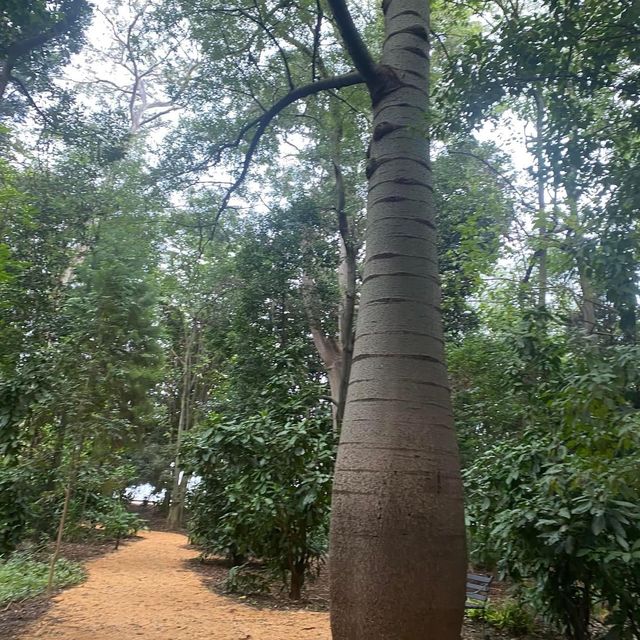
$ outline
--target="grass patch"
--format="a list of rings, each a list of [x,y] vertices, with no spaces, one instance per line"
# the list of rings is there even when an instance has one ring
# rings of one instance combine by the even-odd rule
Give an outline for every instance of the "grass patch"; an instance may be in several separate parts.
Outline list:
[[[23,553],[15,553],[6,562],[0,565],[0,604],[6,604],[10,602],[22,600],[38,595],[46,591],[48,578],[49,562],[35,559],[34,557]],[[83,581],[86,575],[84,570],[80,564],[61,558],[56,563],[54,584],[55,588],[66,587]]]

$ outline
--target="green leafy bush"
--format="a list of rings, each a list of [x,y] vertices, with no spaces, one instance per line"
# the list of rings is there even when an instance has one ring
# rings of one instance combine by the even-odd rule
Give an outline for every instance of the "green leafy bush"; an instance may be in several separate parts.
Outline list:
[[[120,539],[135,535],[144,525],[144,521],[140,519],[137,515],[128,511],[125,506],[118,499],[114,499],[107,502],[102,511],[94,514],[93,519],[101,530],[105,537],[111,539],[115,539],[117,549]]]
[[[317,566],[326,550],[331,483],[336,445],[328,409],[317,403],[317,388],[313,387],[279,399],[278,405],[265,402],[268,407],[255,415],[228,420],[217,414],[210,417],[209,426],[192,442],[186,456],[193,461],[192,471],[202,479],[191,495],[189,507],[191,512],[190,531],[193,540],[210,553],[222,553],[240,558],[262,558],[271,570],[289,582],[291,598],[299,599],[306,572]],[[282,386],[282,380],[275,380],[274,385]]]
[[[640,350],[636,345],[610,344],[568,337],[553,329],[553,317],[542,311],[529,314],[511,335],[513,346],[505,381],[519,399],[522,423],[518,431],[484,450],[465,471],[470,548],[474,563],[489,564],[496,557],[498,568],[520,586],[536,612],[565,633],[570,640],[590,639],[595,609],[607,611],[605,622],[611,638],[640,637],[640,478],[637,471],[640,454],[640,416],[638,399]]]
[[[16,553],[10,557],[8,561],[0,565],[0,604],[16,601],[35,596],[45,591],[47,587],[49,568],[49,562],[38,560],[26,554]],[[59,588],[79,583],[85,578],[85,573],[81,565],[60,557],[56,564],[54,586]]]
[[[465,472],[472,553],[475,559],[500,558],[499,566],[503,572],[525,587],[535,607],[564,631],[568,638],[579,640],[589,637],[594,605],[602,605],[610,614],[607,620],[614,637],[631,637],[640,633],[640,485],[636,468],[640,452],[640,416],[627,406],[615,388],[614,369],[601,362],[599,367],[591,365],[587,373],[567,378],[544,408],[547,420],[543,423],[541,415],[533,415],[533,424],[515,439],[498,444],[477,459]]]
[[[7,465],[0,464],[0,557],[13,551],[24,536],[28,517],[28,504],[23,479],[18,468],[14,468]]]

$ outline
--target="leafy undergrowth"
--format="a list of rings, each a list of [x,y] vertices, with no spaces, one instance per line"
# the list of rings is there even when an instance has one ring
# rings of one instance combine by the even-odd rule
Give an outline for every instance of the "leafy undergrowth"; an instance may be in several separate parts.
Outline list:
[[[13,555],[8,561],[0,566],[0,604],[5,604],[34,597],[46,591],[49,571],[49,563],[23,553]],[[79,583],[85,579],[85,572],[81,565],[61,557],[56,564],[54,587],[58,589]]]
[[[500,601],[488,603],[485,611],[479,610],[471,610],[467,612],[468,618],[473,621],[480,622],[486,621],[487,624],[495,628],[506,632],[515,637],[529,636],[536,631],[536,624],[533,613],[526,607],[517,601],[508,599]]]
[[[43,615],[51,605],[51,600],[40,588],[40,595],[31,595],[25,598],[3,602],[0,595],[0,639],[5,640],[16,640],[21,637],[23,630]],[[63,542],[61,549],[62,561],[81,569],[81,565],[88,560],[103,556],[114,551],[113,541],[105,542],[94,541],[81,543],[75,542]],[[52,547],[43,550],[36,547],[32,547],[21,551],[16,557],[28,558],[47,566]],[[0,564],[0,590],[6,589],[9,581],[13,581],[16,568],[14,563]],[[79,581],[63,583],[56,581],[56,591],[66,586],[71,586]],[[7,564],[12,565],[7,568]]]

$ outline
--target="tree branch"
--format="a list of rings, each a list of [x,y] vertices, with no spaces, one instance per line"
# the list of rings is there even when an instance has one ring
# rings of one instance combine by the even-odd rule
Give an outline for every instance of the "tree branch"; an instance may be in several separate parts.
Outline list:
[[[45,124],[51,124],[49,119],[45,113],[40,109],[29,92],[27,88],[22,81],[18,78],[11,74],[8,77],[9,82],[17,86],[19,90],[26,98],[29,103],[35,110],[40,116]]]
[[[468,151],[456,150],[447,149],[446,153],[449,155],[460,155],[474,159],[481,163],[518,195],[522,206],[531,211],[536,211],[538,210],[527,201],[525,195],[521,191],[507,176],[491,164],[490,162],[478,155]]]
[[[243,134],[255,126],[257,127],[247,149],[240,174],[233,184],[229,187],[224,195],[213,222],[210,238],[212,238],[221,215],[227,206],[231,198],[244,181],[261,138],[267,128],[275,117],[287,107],[298,100],[321,92],[330,89],[337,89],[362,83],[364,79],[360,73],[352,72],[347,74],[325,79],[296,88],[278,101],[268,110],[264,114],[242,129]],[[238,136],[235,147],[240,141],[242,136]]]
[[[316,0],[317,18],[313,34],[313,49],[311,57],[311,80],[313,83],[316,79],[316,72],[317,60],[319,51],[323,14],[322,8],[320,0]]]
[[[375,84],[377,77],[376,64],[371,55],[358,30],[347,7],[345,0],[327,0],[336,22],[337,27],[342,37],[345,46],[356,68],[360,73],[365,82],[371,87]]]

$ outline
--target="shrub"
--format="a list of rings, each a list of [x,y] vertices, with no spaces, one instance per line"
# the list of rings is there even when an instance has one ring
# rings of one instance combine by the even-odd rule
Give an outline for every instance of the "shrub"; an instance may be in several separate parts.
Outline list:
[[[16,601],[35,596],[45,591],[47,587],[49,568],[49,562],[38,560],[24,553],[15,553],[4,564],[0,564],[0,604]],[[79,583],[85,578],[85,573],[81,565],[60,557],[56,564],[54,586],[59,588]]]
[[[94,513],[93,519],[102,530],[105,537],[115,540],[115,547],[117,550],[120,540],[123,538],[135,535],[144,525],[144,521],[139,518],[136,514],[129,512],[119,499],[106,500],[102,512]]]
[[[640,508],[636,489],[637,459],[640,447],[627,448],[621,439],[606,460],[599,460],[594,454],[576,453],[576,446],[594,452],[601,451],[608,434],[602,432],[591,438],[585,433],[576,433],[574,442],[540,430],[530,429],[517,441],[498,445],[476,461],[465,473],[469,500],[468,519],[471,531],[472,555],[480,557],[499,556],[499,569],[526,588],[536,608],[564,630],[569,639],[588,638],[593,605],[600,602],[612,613],[607,622],[621,633],[637,633],[640,625]]]
[[[640,479],[637,472],[640,453],[640,414],[637,390],[640,386],[640,346],[610,343],[599,340],[567,337],[552,328],[554,319],[546,310],[529,313],[512,336],[513,356],[505,371],[522,404],[522,425],[517,432],[485,450],[465,472],[471,551],[474,561],[498,558],[498,567],[520,585],[537,612],[561,629],[570,640],[590,639],[593,613],[597,608],[606,610],[609,638],[640,638]]]
[[[12,552],[23,538],[26,530],[29,511],[25,484],[19,468],[11,467],[0,463],[0,557],[7,555]]]
[[[289,581],[290,597],[299,598],[306,573],[319,563],[326,549],[331,481],[335,450],[335,441],[328,413],[301,403],[296,408],[302,415],[290,411],[289,417],[268,410],[244,419],[224,420],[218,415],[212,416],[208,428],[201,433],[190,454],[194,462],[193,472],[203,479],[191,496],[190,509],[193,515],[190,523],[191,537],[209,553],[224,553],[241,558],[257,557],[265,560],[270,569]]]

